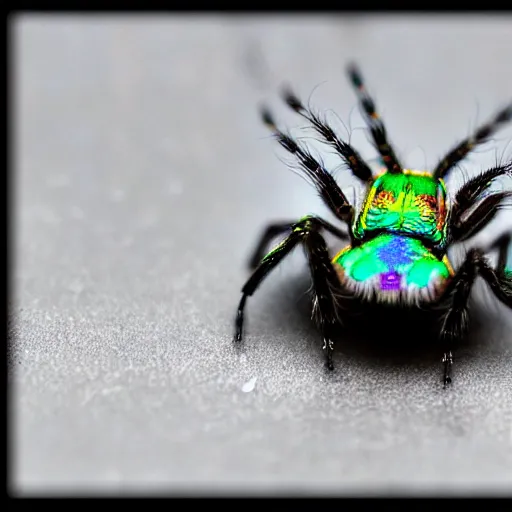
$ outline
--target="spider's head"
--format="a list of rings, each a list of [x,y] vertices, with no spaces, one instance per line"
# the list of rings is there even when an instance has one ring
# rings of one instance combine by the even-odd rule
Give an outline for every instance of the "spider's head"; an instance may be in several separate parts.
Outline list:
[[[442,245],[446,239],[446,224],[448,211],[446,187],[442,179],[437,179],[429,173],[415,170],[404,170],[400,173],[394,173],[386,172],[378,175],[369,187],[360,215],[356,219],[354,232],[357,237],[362,238],[367,231],[384,230],[392,232],[406,234],[410,236],[427,239],[436,244]]]

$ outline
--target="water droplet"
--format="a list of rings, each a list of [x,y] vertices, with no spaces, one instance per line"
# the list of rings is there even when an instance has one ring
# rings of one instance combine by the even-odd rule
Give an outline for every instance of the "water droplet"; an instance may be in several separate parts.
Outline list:
[[[251,392],[254,390],[257,377],[254,377],[252,378],[242,386],[242,391],[246,393]]]

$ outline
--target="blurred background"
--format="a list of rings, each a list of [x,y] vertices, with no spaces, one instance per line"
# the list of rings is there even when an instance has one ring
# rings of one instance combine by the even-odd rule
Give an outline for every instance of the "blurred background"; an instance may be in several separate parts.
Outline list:
[[[21,15],[11,18],[14,151],[10,339],[10,492],[15,494],[124,492],[429,493],[509,492],[512,481],[512,317],[481,284],[476,288],[471,340],[456,353],[454,386],[442,390],[440,356],[435,350],[385,352],[390,333],[401,332],[413,347],[419,333],[399,322],[375,327],[379,352],[359,351],[350,339],[336,355],[336,372],[326,376],[320,338],[309,319],[309,278],[302,250],[295,251],[248,302],[245,342],[241,351],[231,346],[234,314],[247,273],[246,261],[265,223],[315,213],[331,219],[312,187],[286,167],[290,161],[262,125],[257,111],[262,103],[270,105],[279,124],[317,150],[351,198],[358,193],[358,185],[329,150],[320,147],[302,119],[282,104],[278,93],[285,83],[327,116],[342,138],[350,141],[371,164],[378,164],[344,70],[348,61],[358,61],[399,156],[412,168],[429,169],[458,141],[512,98],[512,20],[506,16],[220,15],[71,16]],[[510,126],[467,158],[447,182],[452,192],[464,177],[512,157]],[[486,231],[468,245],[485,244],[512,225],[511,211],[503,211]]]

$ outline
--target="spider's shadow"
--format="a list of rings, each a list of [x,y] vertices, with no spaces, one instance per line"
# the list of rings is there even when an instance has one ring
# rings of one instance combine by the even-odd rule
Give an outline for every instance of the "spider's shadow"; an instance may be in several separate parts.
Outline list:
[[[378,306],[368,306],[354,300],[354,315],[347,316],[344,326],[340,327],[338,340],[336,340],[335,363],[345,357],[349,356],[371,364],[383,364],[412,365],[419,362],[432,363],[439,361],[443,351],[438,341],[440,324],[438,315],[418,309],[406,309]],[[311,278],[306,268],[291,279],[283,280],[279,286],[268,291],[272,296],[272,316],[276,321],[285,316],[298,330],[310,337],[312,346],[317,345],[321,351],[321,341],[319,333],[311,318],[311,296],[308,292],[311,285]],[[459,347],[453,347],[460,351],[473,351],[477,345],[481,343],[480,334],[485,327],[484,316],[478,308],[472,308],[472,314],[470,318],[470,334]]]

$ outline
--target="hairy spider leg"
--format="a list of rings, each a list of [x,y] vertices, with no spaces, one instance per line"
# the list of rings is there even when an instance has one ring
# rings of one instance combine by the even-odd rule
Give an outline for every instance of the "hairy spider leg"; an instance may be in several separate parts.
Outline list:
[[[299,243],[303,244],[309,264],[312,277],[314,299],[313,316],[323,338],[326,352],[326,362],[328,369],[333,370],[334,333],[335,327],[339,321],[338,309],[341,299],[341,286],[335,270],[332,264],[325,241],[320,231],[326,226],[316,218],[307,216],[295,224],[290,235],[286,238],[274,249],[265,256],[242,289],[242,295],[236,315],[234,342],[240,342],[242,338],[245,305],[247,297],[251,296],[267,276]]]
[[[402,167],[388,139],[385,126],[382,119],[376,110],[375,102],[367,91],[360,71],[355,64],[350,64],[347,69],[350,80],[356,91],[360,103],[363,109],[364,115],[376,147],[382,158],[384,164],[390,173],[398,174],[402,172]]]
[[[316,132],[323,138],[325,142],[335,149],[337,153],[351,170],[354,176],[358,178],[361,182],[366,183],[373,181],[373,177],[371,169],[359,154],[352,146],[338,138],[338,137],[326,120],[320,117],[320,115],[314,112],[309,108],[305,107],[298,97],[288,88],[283,91],[282,96],[287,105],[311,123]]]
[[[509,254],[510,249],[512,240],[512,232],[507,232],[496,239],[494,243],[490,246],[490,250],[497,248],[498,250],[498,259],[497,268],[502,270],[506,272],[512,272],[512,254]]]
[[[497,166],[485,171],[466,182],[455,195],[455,200],[451,210],[449,229],[453,242],[463,241],[477,234],[493,220],[499,210],[503,208],[505,200],[512,197],[512,191],[496,192],[485,195],[496,179],[506,175],[512,178],[512,162],[505,165]]]
[[[273,133],[280,145],[295,156],[298,160],[301,168],[305,175],[310,180],[325,203],[335,215],[339,219],[347,223],[350,230],[353,217],[353,208],[350,204],[347,198],[333,177],[323,165],[314,159],[307,149],[302,147],[288,135],[279,130],[274,121],[273,117],[268,109],[262,108],[262,120]]]
[[[437,178],[445,178],[451,169],[456,165],[472,150],[478,145],[487,141],[489,137],[495,133],[502,125],[512,119],[512,104],[501,110],[488,122],[477,128],[474,133],[452,148],[438,164],[432,174]]]
[[[278,236],[292,231],[297,221],[289,221],[287,222],[282,222],[269,224],[263,231],[259,240],[249,260],[249,269],[254,270],[259,264],[267,252],[270,241]],[[316,221],[326,230],[341,240],[346,240],[349,236],[348,234],[340,230],[328,222],[318,217],[315,217]]]
[[[444,385],[451,384],[453,360],[452,352],[455,346],[467,335],[469,324],[468,304],[471,290],[477,276],[481,276],[498,299],[509,308],[512,309],[512,269],[507,267],[507,262],[510,238],[510,234],[506,234],[497,239],[487,250],[499,249],[499,260],[496,270],[492,268],[481,249],[471,249],[441,298],[440,302],[447,305],[447,311],[443,316],[440,337],[444,352],[442,360],[444,367]]]

